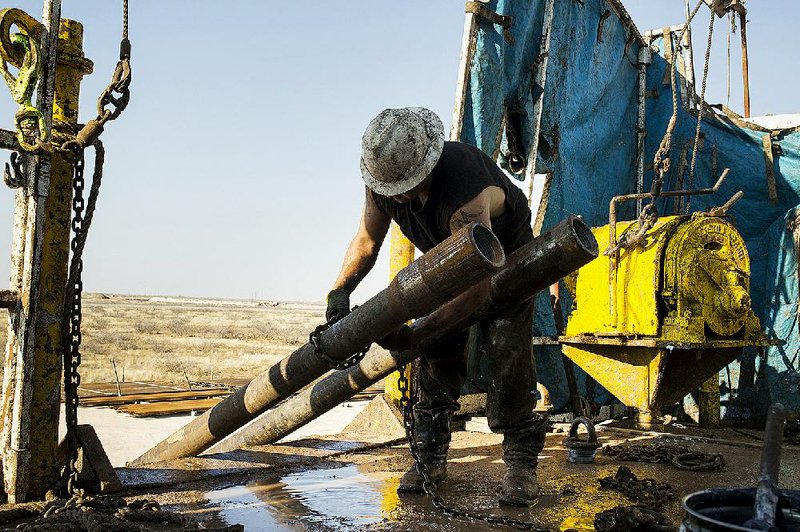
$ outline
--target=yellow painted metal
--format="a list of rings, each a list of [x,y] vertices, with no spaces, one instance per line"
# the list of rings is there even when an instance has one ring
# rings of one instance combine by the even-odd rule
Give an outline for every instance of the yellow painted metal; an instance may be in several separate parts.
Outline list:
[[[575,306],[561,340],[564,353],[626,405],[657,417],[659,410],[703,385],[706,423],[712,424],[719,419],[719,406],[717,372],[738,355],[743,345],[761,345],[766,339],[751,308],[749,294],[749,258],[742,237],[728,221],[701,213],[690,216],[661,218],[639,245],[620,251],[613,274],[609,276],[609,257],[600,257],[579,270],[575,282]],[[616,316],[610,316],[609,281],[616,279]],[[601,248],[608,245],[609,227],[592,229]],[[618,238],[633,222],[623,222],[617,225]]]
[[[697,402],[700,426],[706,428],[713,428],[719,426],[720,422],[720,389],[719,378],[716,374],[702,383],[699,388]]]
[[[680,221],[678,217],[662,217],[634,250],[622,250],[616,263],[616,327],[610,314],[609,291],[609,257],[600,256],[579,270],[576,283],[577,305],[569,319],[565,332],[568,337],[588,333],[600,336],[625,336],[642,335],[657,336],[659,327],[657,294],[659,283],[661,256],[671,233]],[[609,232],[608,226],[592,229],[600,249],[608,248]],[[619,222],[617,228],[617,239],[634,222]]]
[[[31,419],[29,496],[40,499],[58,476],[60,465],[56,458],[59,416],[62,348],[65,340],[62,336],[61,325],[64,318],[64,301],[69,253],[73,165],[57,152],[52,158],[49,194],[46,199],[40,284],[34,344],[33,398]],[[92,63],[83,56],[83,27],[79,22],[61,19],[59,35],[59,48],[56,68],[53,119],[71,124],[77,124],[80,86],[81,78],[92,71]]]
[[[413,262],[415,251],[415,247],[406,237],[402,232],[397,224],[393,222],[391,226],[390,235],[390,280],[394,279],[398,272]],[[399,403],[400,397],[400,393],[398,386],[399,372],[394,372],[385,378],[384,385],[386,397],[394,403]],[[406,367],[406,375],[410,383],[411,375],[411,364]]]
[[[704,341],[707,329],[716,336],[729,337],[744,329],[747,336],[756,333],[761,326],[753,314],[749,294],[750,261],[744,241],[731,224],[720,218],[694,215],[689,222],[683,224],[677,229],[666,250],[663,269],[664,273],[662,295],[668,314],[664,321],[663,337],[678,340]]]
[[[577,346],[565,344],[561,347],[566,355],[624,404],[642,410],[649,410],[655,396],[664,350],[651,348],[637,347],[620,348],[615,346]]]

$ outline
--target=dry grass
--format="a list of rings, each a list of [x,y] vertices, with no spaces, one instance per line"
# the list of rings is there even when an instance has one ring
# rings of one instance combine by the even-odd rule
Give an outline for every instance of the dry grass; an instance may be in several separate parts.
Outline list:
[[[307,335],[316,325],[324,321],[324,306],[299,303],[282,303],[277,306],[261,305],[246,302],[169,298],[152,298],[85,294],[83,302],[84,314],[81,376],[84,382],[113,382],[114,376],[111,360],[115,360],[121,379],[123,371],[126,381],[154,380],[185,383],[181,363],[192,381],[225,378],[251,378],[307,341]]]

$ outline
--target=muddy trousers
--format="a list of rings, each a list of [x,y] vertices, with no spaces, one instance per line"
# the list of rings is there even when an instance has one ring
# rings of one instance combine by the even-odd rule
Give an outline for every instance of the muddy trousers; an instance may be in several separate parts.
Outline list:
[[[494,432],[503,434],[504,461],[508,466],[535,467],[538,455],[544,446],[545,424],[534,413],[537,376],[531,348],[533,300],[507,310],[480,324],[484,355],[488,360],[487,415],[489,427]],[[435,345],[424,354],[417,366],[414,413],[417,439],[423,459],[432,464],[440,464],[445,461],[449,445],[452,415],[458,408],[458,398],[467,377],[466,354],[468,332],[464,331],[457,336]]]

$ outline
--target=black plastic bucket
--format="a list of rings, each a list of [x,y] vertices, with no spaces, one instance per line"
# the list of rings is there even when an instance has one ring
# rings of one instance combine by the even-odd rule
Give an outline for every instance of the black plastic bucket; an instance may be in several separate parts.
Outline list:
[[[728,531],[757,532],[759,530],[743,526],[753,517],[754,500],[756,491],[753,487],[746,489],[715,489],[696,492],[685,497],[682,504],[685,512],[681,530],[693,532],[717,532]],[[780,532],[800,532],[800,491],[794,490],[783,490],[781,494],[776,525]]]

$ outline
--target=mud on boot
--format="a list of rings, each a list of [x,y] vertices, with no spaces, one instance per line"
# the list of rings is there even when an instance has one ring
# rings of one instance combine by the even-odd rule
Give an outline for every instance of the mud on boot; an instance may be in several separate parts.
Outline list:
[[[535,467],[531,467],[509,466],[502,481],[500,503],[505,505],[519,507],[527,507],[532,505],[537,498],[539,490]]]
[[[401,478],[398,486],[396,490],[398,494],[420,494],[424,493],[422,476],[418,471],[416,465],[413,465]],[[426,470],[431,481],[438,483],[446,478],[446,462],[438,462],[436,463],[428,463]]]

